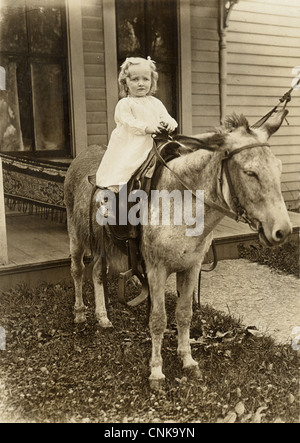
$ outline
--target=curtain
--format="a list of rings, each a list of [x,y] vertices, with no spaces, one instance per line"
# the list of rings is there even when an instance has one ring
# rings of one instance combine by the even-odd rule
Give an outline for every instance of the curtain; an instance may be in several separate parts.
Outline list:
[[[0,90],[0,147],[1,151],[24,151],[24,147],[20,122],[20,117],[17,82],[16,71],[16,63],[11,62],[6,65],[5,69],[6,85],[6,90]]]

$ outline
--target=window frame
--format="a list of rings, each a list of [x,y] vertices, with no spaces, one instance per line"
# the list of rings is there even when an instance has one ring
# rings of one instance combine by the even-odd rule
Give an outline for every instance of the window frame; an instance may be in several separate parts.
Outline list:
[[[30,10],[25,0],[25,17],[27,45],[27,52],[4,51],[0,49],[0,65],[2,66],[1,60],[5,59],[9,59],[17,64],[21,62],[26,66],[27,76],[27,80],[24,86],[27,89],[25,94],[29,94],[29,100],[31,128],[30,128],[32,143],[32,149],[21,151],[0,151],[18,157],[47,158],[51,157],[66,158],[70,158],[72,154],[71,149],[71,133],[70,129],[71,125],[70,110],[69,68],[69,56],[68,33],[67,12],[68,0],[64,0],[63,5],[60,6],[61,21],[62,39],[61,55],[38,54],[32,51],[29,44],[31,23],[27,16]],[[34,109],[33,90],[32,63],[53,64],[60,65],[62,77],[64,127],[65,149],[46,149],[42,150],[37,149],[35,132]],[[21,130],[22,128],[22,118],[20,114]],[[20,97],[20,91],[18,87],[18,96]]]

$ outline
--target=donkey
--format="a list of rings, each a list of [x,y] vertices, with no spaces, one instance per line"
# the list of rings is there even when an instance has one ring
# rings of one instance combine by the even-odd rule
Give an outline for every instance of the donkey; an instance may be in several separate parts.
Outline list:
[[[150,222],[141,226],[140,248],[145,264],[149,287],[151,306],[149,326],[152,340],[152,355],[150,363],[150,384],[153,389],[158,389],[165,379],[162,369],[161,347],[167,320],[165,305],[165,283],[170,273],[176,273],[178,296],[176,311],[176,318],[178,331],[178,354],[182,361],[183,368],[197,376],[201,376],[198,364],[192,357],[190,343],[190,327],[192,312],[193,293],[199,270],[212,241],[212,231],[225,215],[246,221],[251,227],[259,232],[259,238],[264,245],[275,246],[282,244],[293,230],[280,188],[281,162],[273,154],[267,142],[268,138],[280,127],[288,111],[284,110],[279,112],[258,129],[251,128],[246,118],[235,114],[227,118],[224,126],[211,133],[203,134],[192,138],[186,137],[179,138],[180,142],[195,148],[188,153],[172,160],[162,170],[155,186],[156,191],[189,190],[193,193],[193,205],[196,204],[196,190],[204,190],[204,227],[200,235],[186,236],[188,226],[184,223],[178,224],[171,221],[169,225]],[[82,295],[82,284],[84,267],[83,256],[90,249],[92,228],[95,243],[102,239],[110,272],[121,272],[127,270],[127,257],[114,244],[109,235],[102,236],[100,227],[96,220],[96,215],[99,205],[97,201],[97,191],[93,197],[92,187],[88,180],[88,175],[95,174],[105,149],[94,145],[78,155],[73,161],[68,171],[65,182],[65,196],[71,256],[71,271],[75,287],[75,323],[86,321],[85,310]],[[92,277],[95,291],[95,314],[101,328],[113,327],[107,316],[103,286],[100,279],[101,269],[101,253],[95,253]],[[151,211],[151,199],[149,199],[149,214]],[[103,250],[99,244],[94,250]],[[89,212],[92,216],[89,224]]]

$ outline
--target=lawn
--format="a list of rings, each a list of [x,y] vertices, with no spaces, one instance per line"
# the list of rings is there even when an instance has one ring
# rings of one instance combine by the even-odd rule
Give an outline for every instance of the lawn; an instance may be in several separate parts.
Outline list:
[[[299,240],[294,240],[286,243],[281,246],[274,248],[264,248],[258,241],[254,241],[251,245],[246,247],[242,244],[239,245],[239,252],[240,258],[243,258],[266,265],[275,270],[294,275],[299,278],[300,274],[299,259],[300,259],[299,248]]]
[[[109,315],[115,327],[109,332],[98,329],[94,319],[94,304],[92,286],[88,280],[84,288],[88,319],[86,327],[76,327],[73,322],[73,287],[66,285],[44,285],[33,291],[23,287],[1,296],[0,311],[0,325],[6,329],[6,350],[0,351],[0,421],[59,422],[142,422],[149,423],[170,421],[184,423],[244,422],[248,423],[299,422],[299,356],[290,346],[278,345],[270,338],[262,336],[254,330],[248,329],[237,321],[207,306],[195,307],[191,335],[193,339],[193,357],[199,361],[204,379],[189,379],[183,371],[176,354],[177,340],[174,313],[177,295],[167,291],[168,328],[165,335],[163,354],[166,382],[164,390],[158,393],[150,391],[148,382],[151,345],[149,330],[146,325],[146,305],[131,309],[122,305],[112,296]],[[110,283],[110,294],[116,293],[116,280]],[[132,283],[128,289],[133,293],[137,290]]]

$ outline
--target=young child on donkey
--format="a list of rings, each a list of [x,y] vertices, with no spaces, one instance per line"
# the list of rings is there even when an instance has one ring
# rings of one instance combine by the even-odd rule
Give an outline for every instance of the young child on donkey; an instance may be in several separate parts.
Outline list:
[[[116,127],[113,131],[106,151],[96,174],[96,185],[100,188],[118,193],[122,186],[127,183],[133,174],[142,164],[146,159],[153,145],[152,134],[156,134],[166,130],[171,133],[177,128],[177,123],[169,114],[162,102],[153,96],[157,89],[158,74],[156,69],[155,62],[149,58],[130,57],[122,64],[118,80],[121,98],[115,107],[115,117]],[[103,217],[108,217],[107,199],[103,191],[103,198],[100,203],[100,207]]]

